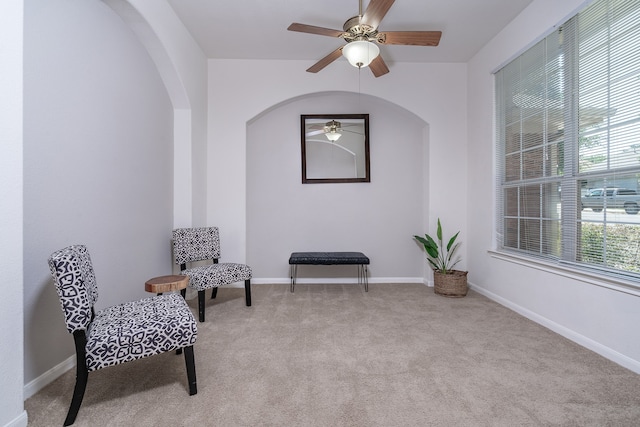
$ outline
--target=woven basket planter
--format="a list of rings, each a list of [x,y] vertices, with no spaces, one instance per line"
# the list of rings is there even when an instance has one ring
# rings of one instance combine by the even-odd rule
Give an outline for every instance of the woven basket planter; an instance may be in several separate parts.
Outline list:
[[[468,272],[466,271],[453,270],[446,274],[434,270],[434,292],[439,295],[447,297],[465,297],[468,291],[467,276]]]

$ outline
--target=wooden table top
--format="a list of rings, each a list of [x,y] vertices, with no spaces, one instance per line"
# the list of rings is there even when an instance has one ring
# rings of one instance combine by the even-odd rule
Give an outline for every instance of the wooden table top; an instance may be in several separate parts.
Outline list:
[[[161,293],[181,290],[186,288],[189,282],[189,277],[182,275],[166,275],[152,278],[145,282],[145,291],[156,293]]]

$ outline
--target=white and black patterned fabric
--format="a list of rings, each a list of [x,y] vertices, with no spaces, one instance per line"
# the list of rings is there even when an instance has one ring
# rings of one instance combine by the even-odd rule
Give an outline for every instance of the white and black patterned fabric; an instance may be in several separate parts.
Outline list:
[[[220,246],[219,231],[217,227],[207,227],[205,228],[178,228],[173,231],[173,237],[174,253],[176,264],[183,264],[201,260],[220,259]]]
[[[173,242],[175,262],[180,265],[181,270],[180,274],[189,276],[189,286],[198,291],[198,301],[199,321],[203,322],[205,318],[205,309],[204,290],[212,289],[212,299],[216,296],[218,287],[224,285],[242,281],[245,281],[245,291],[246,305],[251,306],[250,280],[252,276],[252,270],[248,265],[235,263],[217,263],[220,256],[220,246],[219,231],[217,227],[202,227],[198,228],[180,228],[173,230]],[[187,267],[187,265],[195,262],[213,260],[213,265],[200,265]]]
[[[252,278],[252,272],[249,266],[243,264],[231,263],[221,263],[204,266],[200,266],[191,268],[181,271],[181,275],[186,275],[190,277],[189,286],[199,291],[228,284],[247,280]]]
[[[192,262],[212,259],[217,260],[220,256],[220,248],[219,231],[217,227],[208,227],[204,228],[182,228],[174,230],[173,235],[174,252],[177,264],[184,264]],[[252,271],[248,265],[235,263],[218,263],[210,265],[193,267],[181,271],[182,275],[190,276],[189,286],[198,291],[251,279]]]
[[[68,331],[72,333],[77,330],[85,330],[91,321],[92,315],[92,308],[97,300],[98,293],[91,261],[86,246],[76,245],[65,248],[54,253],[49,260],[49,266],[55,282],[56,289],[60,299]]]
[[[193,346],[197,338],[197,327],[194,316],[182,297],[177,294],[168,294],[112,306],[96,312],[94,306],[98,297],[96,281],[89,254],[85,245],[73,245],[55,252],[49,257],[48,262],[64,315],[68,331],[73,334],[76,351],[76,382],[71,403],[63,426],[73,425],[80,408],[87,385],[88,373],[98,369],[169,351],[184,352],[189,390],[189,395],[197,394],[197,386]]]
[[[167,294],[130,302],[106,308],[96,313],[92,321],[93,307],[97,299],[97,291],[95,278],[88,251],[84,245],[74,245],[56,252],[49,257],[49,264],[69,332],[86,330],[86,363],[88,371],[93,371],[104,367],[186,347],[194,344],[197,337],[197,328],[194,316],[182,297],[177,294]]]
[[[89,371],[149,356],[179,349],[194,344],[197,337],[197,327],[194,317],[181,294],[170,293],[110,307],[96,313],[95,319],[90,325],[86,349],[86,363]]]

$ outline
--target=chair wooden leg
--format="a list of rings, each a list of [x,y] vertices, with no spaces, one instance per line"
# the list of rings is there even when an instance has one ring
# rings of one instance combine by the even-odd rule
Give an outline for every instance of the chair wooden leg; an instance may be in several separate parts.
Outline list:
[[[246,280],[245,281],[245,290],[246,306],[251,306],[251,294],[250,283],[250,279]]]
[[[186,288],[180,290],[180,293],[184,299],[186,296]],[[178,355],[182,354],[182,349],[180,348],[176,350],[176,355]]]
[[[215,299],[217,295],[217,293],[218,287],[213,287],[212,290],[211,299]]]
[[[193,346],[189,346],[184,348],[184,352],[187,372],[189,388],[189,395],[193,395],[197,394],[197,386],[195,365],[194,356]]]
[[[205,319],[205,292],[204,290],[200,290],[199,292],[198,290],[198,303],[199,321],[204,323]]]
[[[88,377],[88,371],[86,365],[86,338],[85,331],[82,330],[73,332],[76,350],[76,382],[72,399],[66,418],[64,422],[64,426],[68,426],[74,423],[80,408],[86,388]]]

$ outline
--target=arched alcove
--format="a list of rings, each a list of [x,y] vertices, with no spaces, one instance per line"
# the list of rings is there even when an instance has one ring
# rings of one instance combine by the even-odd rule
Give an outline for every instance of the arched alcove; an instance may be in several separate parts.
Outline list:
[[[31,394],[74,363],[73,345],[61,319],[60,305],[45,261],[53,251],[71,244],[88,245],[99,283],[103,283],[97,309],[144,295],[143,287],[134,285],[148,279],[150,275],[171,271],[169,244],[173,219],[174,106],[155,64],[122,19],[102,2],[70,2],[62,0],[37,0],[25,4],[23,117],[24,121],[23,167],[24,311],[25,338],[24,365],[25,396]],[[118,274],[118,269],[127,271],[125,280]]]
[[[101,0],[107,5],[119,16],[135,35],[152,60],[164,84],[172,104],[174,112],[173,117],[174,173],[174,188],[180,188],[184,191],[174,191],[174,205],[173,210],[175,226],[190,226],[192,215],[192,182],[190,178],[192,169],[191,155],[192,149],[192,109],[189,97],[179,74],[166,48],[142,12],[136,8],[131,0]]]
[[[251,265],[258,280],[271,281],[285,280],[288,275],[288,257],[292,251],[362,251],[370,257],[372,263],[370,269],[372,281],[423,281],[422,254],[415,245],[411,236],[423,230],[426,194],[428,124],[413,113],[381,98],[349,92],[322,92],[296,97],[269,108],[247,123],[247,165],[247,262]],[[300,114],[350,114],[370,114],[371,183],[302,184]],[[330,268],[307,268],[304,275],[308,278],[356,278],[348,266]]]
[[[161,41],[144,16],[133,6],[129,0],[101,0],[106,4],[117,14],[118,14],[131,30],[133,31],[140,42],[145,48],[152,59],[164,83],[173,105],[174,109],[183,110],[189,110],[190,106],[189,99],[178,73]]]

